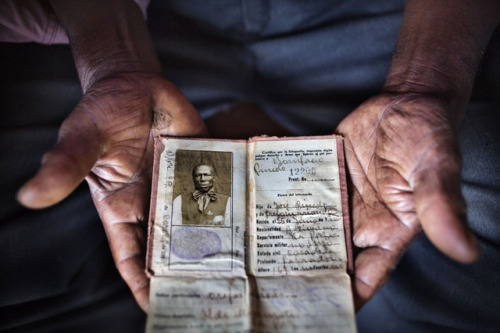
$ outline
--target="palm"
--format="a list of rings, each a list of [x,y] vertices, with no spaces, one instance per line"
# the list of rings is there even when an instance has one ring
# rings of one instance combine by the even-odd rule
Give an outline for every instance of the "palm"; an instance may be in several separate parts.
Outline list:
[[[446,106],[439,99],[407,93],[407,95],[381,95],[366,102],[345,119],[338,127],[338,132],[345,136],[347,165],[352,187],[352,208],[354,245],[362,249],[356,259],[356,279],[354,283],[357,307],[361,306],[379,288],[384,284],[399,258],[422,227],[434,244],[444,252],[457,260],[470,261],[472,257],[465,256],[459,249],[463,239],[470,240],[464,225],[464,206],[459,187],[460,160],[454,139],[454,133]]]
[[[40,170],[36,176],[26,184],[20,192],[20,200],[29,207],[40,208],[51,205],[67,196],[85,178],[88,182],[92,197],[103,223],[117,267],[134,294],[139,304],[146,310],[148,302],[149,281],[144,271],[145,230],[149,200],[153,137],[159,134],[195,136],[205,134],[205,126],[192,106],[176,87],[156,75],[135,73],[132,78],[127,74],[95,82],[86,93],[77,107],[61,126],[58,142],[52,151],[46,154]]]

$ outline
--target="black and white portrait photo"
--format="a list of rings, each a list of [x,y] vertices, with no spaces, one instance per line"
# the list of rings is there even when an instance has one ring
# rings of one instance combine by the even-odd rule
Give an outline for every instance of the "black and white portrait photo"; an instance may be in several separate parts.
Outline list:
[[[231,153],[225,152],[214,152],[200,151],[178,150],[176,154],[176,159],[174,189],[174,197],[172,219],[172,225],[227,226],[231,226],[231,184],[232,168]]]

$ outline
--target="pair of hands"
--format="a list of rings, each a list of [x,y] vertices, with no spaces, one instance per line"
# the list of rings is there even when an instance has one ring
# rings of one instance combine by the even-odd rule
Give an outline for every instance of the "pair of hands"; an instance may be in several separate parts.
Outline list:
[[[337,128],[337,132],[345,137],[346,158],[350,182],[354,245],[361,249],[357,255],[354,288],[356,307],[360,308],[384,283],[406,248],[422,228],[437,247],[452,258],[464,262],[474,261],[478,255],[473,237],[465,226],[465,206],[460,193],[460,161],[450,109],[441,99],[420,94],[382,94],[367,101],[349,115]],[[78,105],[61,126],[57,145],[44,156],[41,167],[37,174],[21,188],[17,198],[24,206],[40,209],[55,204],[70,194],[83,179],[87,179],[93,200],[103,222],[117,268],[144,310],[148,310],[149,282],[144,270],[146,230],[148,212],[154,136],[160,134],[175,136],[207,136],[207,131],[203,122],[194,108],[176,87],[157,74],[136,72],[119,74],[93,82]]]

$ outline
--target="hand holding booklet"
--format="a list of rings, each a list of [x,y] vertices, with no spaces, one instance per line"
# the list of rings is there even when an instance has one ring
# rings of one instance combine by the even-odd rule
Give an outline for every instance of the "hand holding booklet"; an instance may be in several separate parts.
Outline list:
[[[350,276],[353,266],[342,138],[337,136],[315,137],[281,138],[256,137],[246,141],[213,140],[161,137],[156,140],[148,246],[147,268],[151,278],[150,307],[146,332],[356,332]]]

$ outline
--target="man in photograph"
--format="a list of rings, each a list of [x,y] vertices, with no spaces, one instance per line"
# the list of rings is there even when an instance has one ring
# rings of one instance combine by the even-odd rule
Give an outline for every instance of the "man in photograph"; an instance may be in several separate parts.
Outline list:
[[[195,189],[194,192],[183,193],[175,198],[173,205],[173,224],[176,225],[182,224],[187,225],[213,225],[230,226],[230,216],[231,198],[221,193],[216,193],[214,189],[215,173],[214,167],[209,164],[199,164],[193,168],[192,176]]]

